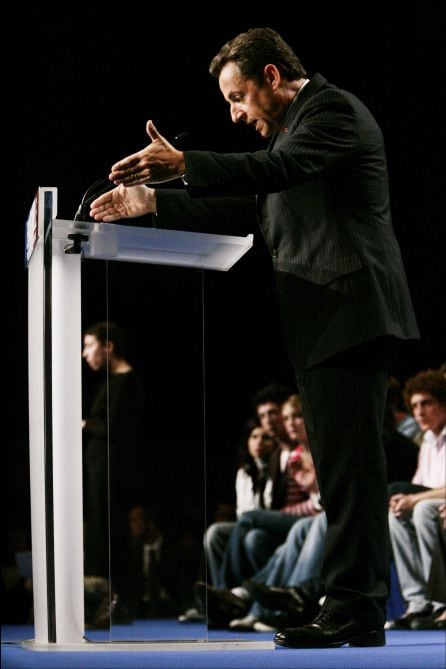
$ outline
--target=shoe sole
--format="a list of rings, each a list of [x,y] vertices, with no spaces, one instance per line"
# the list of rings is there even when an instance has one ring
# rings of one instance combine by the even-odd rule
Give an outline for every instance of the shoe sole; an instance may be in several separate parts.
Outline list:
[[[316,640],[309,640],[295,643],[285,642],[278,639],[274,639],[274,643],[282,647],[295,648],[334,648],[341,647],[348,644],[351,647],[379,647],[387,645],[384,631],[380,630],[375,630],[366,634],[334,642],[322,643],[324,642],[317,643]]]

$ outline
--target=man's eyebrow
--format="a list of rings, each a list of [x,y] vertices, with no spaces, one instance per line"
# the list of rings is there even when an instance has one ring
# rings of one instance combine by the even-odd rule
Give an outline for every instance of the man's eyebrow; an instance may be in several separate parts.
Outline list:
[[[431,398],[424,398],[417,401],[411,402],[410,404],[411,406],[415,406],[417,404],[424,404],[429,402],[432,401]]]

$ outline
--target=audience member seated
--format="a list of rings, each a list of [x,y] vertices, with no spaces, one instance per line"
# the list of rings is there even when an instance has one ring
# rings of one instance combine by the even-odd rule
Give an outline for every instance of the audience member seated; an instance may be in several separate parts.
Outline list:
[[[181,522],[177,523],[178,527],[169,526],[169,530],[163,526],[161,519],[162,514],[137,504],[129,513],[129,522],[132,540],[132,567],[137,587],[137,607],[136,614],[138,618],[159,618],[177,616],[190,599],[197,561],[200,557],[201,547],[186,530],[180,527]]]
[[[290,451],[296,444],[290,438],[284,424],[281,407],[291,394],[290,389],[277,383],[272,383],[256,391],[252,401],[254,414],[259,419],[261,426],[272,435],[280,446],[272,455],[269,467],[269,475],[272,481],[272,496],[271,509],[280,509],[287,504],[292,504],[302,501],[306,496],[288,473],[287,462]]]
[[[319,599],[322,595],[321,568],[324,551],[327,522],[325,515],[322,511],[313,463],[308,451],[295,449],[290,456],[290,466],[295,473],[300,469],[301,473],[300,481],[307,477],[311,492],[311,498],[316,514],[298,519],[289,531],[285,543],[278,547],[270,559],[251,579],[244,582],[241,587],[232,592],[253,603],[245,618],[230,621],[229,628],[239,630],[272,631],[292,626],[298,626],[309,622],[317,612]]]
[[[306,432],[302,417],[299,397],[294,395],[281,407],[287,431],[293,441],[300,444],[291,454],[289,470],[301,489],[306,491],[307,500],[286,506],[283,511],[256,511],[243,514],[231,534],[222,567],[219,587],[212,587],[203,582],[195,584],[195,592],[199,609],[204,611],[207,605],[208,614],[214,626],[227,626],[231,618],[244,617],[250,606],[249,598],[240,586],[246,578],[259,570],[265,563],[279,544],[285,540],[289,530],[299,518],[314,516],[321,511],[314,468],[306,442]]]
[[[433,612],[430,616],[422,617],[417,620],[412,621],[411,628],[416,629],[446,630],[446,503],[439,506],[439,514],[438,533],[433,554],[430,572],[426,590],[427,598],[432,602],[437,602],[441,604]]]
[[[407,604],[407,608],[403,616],[387,624],[389,629],[416,629],[425,623],[428,618],[435,620],[444,608],[444,602],[433,600],[429,597],[428,583],[434,551],[438,540],[438,509],[445,502],[446,486],[445,458],[446,440],[446,380],[443,374],[437,371],[427,370],[418,374],[407,381],[404,391],[406,402],[424,433],[420,449],[417,470],[410,483],[405,482],[390,484],[389,515],[390,536],[395,564],[402,595]]]
[[[250,579],[243,583],[239,595],[245,596],[253,602],[248,613],[244,618],[231,620],[229,626],[232,630],[275,631],[305,624],[312,620],[317,613],[324,593],[321,580],[321,569],[324,552],[327,526],[326,516],[323,512],[314,517],[297,520],[291,529],[284,544],[277,549],[268,563]]]
[[[285,501],[280,510],[267,510],[259,509],[242,514],[231,534],[224,557],[217,585],[220,588],[230,588],[235,587],[262,567],[269,558],[277,546],[283,543],[290,528],[298,517],[312,514],[312,503],[308,500],[310,493],[305,481],[303,486],[298,480],[302,473],[298,473],[296,477],[291,477],[288,467],[289,449],[286,453],[287,466],[286,471],[286,478],[294,478],[295,490],[287,484],[287,490],[292,492]],[[292,395],[282,406],[282,412],[290,442],[295,446],[307,445],[307,438],[301,410],[300,398],[296,395]],[[299,491],[300,501],[296,501],[295,488]]]
[[[272,501],[272,481],[269,475],[269,466],[272,455],[278,448],[278,443],[275,436],[260,423],[259,419],[255,418],[248,421],[245,427],[242,443],[239,449],[239,465],[237,470],[235,484],[236,506],[236,517],[240,517],[244,512],[258,508],[270,508]],[[232,520],[227,519],[212,523],[206,530],[204,540],[205,556],[209,577],[212,583],[217,584],[226,547],[232,531],[236,523],[236,519]],[[180,617],[181,622],[195,621],[203,617],[194,606],[189,606]]]
[[[273,436],[253,418],[245,427],[245,433],[239,453],[239,465],[236,475],[235,487],[236,495],[236,515],[238,519],[243,513],[254,509],[271,507],[272,499],[272,482],[269,476],[269,464],[272,452],[279,447]],[[235,521],[217,522],[209,526],[205,534],[205,547],[209,574],[211,583],[216,584],[221,566],[225,549],[231,533],[236,523]]]

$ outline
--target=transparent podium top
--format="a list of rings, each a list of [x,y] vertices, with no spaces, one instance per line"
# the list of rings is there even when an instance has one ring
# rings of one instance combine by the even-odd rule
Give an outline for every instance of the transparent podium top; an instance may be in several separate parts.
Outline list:
[[[243,237],[171,230],[147,227],[140,227],[118,224],[74,221],[55,218],[52,223],[53,240],[59,240],[64,251],[70,253],[82,253],[85,258],[134,262],[153,264],[168,265],[227,271],[253,246],[253,234]]]

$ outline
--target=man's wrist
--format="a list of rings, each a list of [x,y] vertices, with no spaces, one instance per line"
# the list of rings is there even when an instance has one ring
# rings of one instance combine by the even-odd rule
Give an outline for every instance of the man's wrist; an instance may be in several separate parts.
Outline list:
[[[180,177],[184,184],[187,185],[187,174],[185,161],[184,157],[184,153],[182,153],[182,158],[179,165],[179,169],[178,169]]]
[[[146,200],[146,214],[157,214],[157,206],[156,189],[145,183],[147,189]]]

